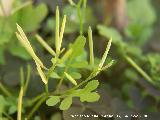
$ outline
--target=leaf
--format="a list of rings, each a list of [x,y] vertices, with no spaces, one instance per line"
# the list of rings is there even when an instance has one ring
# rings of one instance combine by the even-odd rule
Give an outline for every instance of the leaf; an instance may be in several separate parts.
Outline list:
[[[91,91],[95,90],[98,86],[99,84],[98,80],[93,80],[89,82],[88,83],[85,87],[84,89],[87,91]]]
[[[3,55],[4,50],[1,45],[0,48],[0,64],[4,64],[5,63],[4,54]]]
[[[14,106],[15,105],[9,107],[9,112],[8,110],[9,114],[14,114],[17,110],[17,106],[16,105]]]
[[[4,109],[7,104],[6,100],[5,99],[1,94],[0,96],[0,115],[4,110]]]
[[[59,110],[65,110],[69,109],[70,105],[71,107],[72,101],[72,97],[68,96],[70,97],[66,97],[61,103],[59,108],[61,109]]]
[[[0,45],[3,45],[9,42],[10,41],[13,34],[13,32],[9,25],[10,24],[6,24],[6,26],[1,26],[4,24],[4,22],[0,21],[1,22],[0,25],[1,28],[0,33],[1,38],[0,39]],[[1,19],[1,18],[0,17],[0,19]],[[2,25],[1,25],[1,24],[2,24]]]
[[[88,93],[81,94],[80,99],[81,102],[86,102],[84,101],[89,102],[94,102],[98,101],[100,97],[98,93],[94,92],[86,92]]]
[[[127,15],[129,16],[130,20],[133,24],[133,22],[139,23],[139,25],[150,25],[154,23],[156,18],[156,15],[153,8],[151,4],[151,1],[149,0],[134,0],[132,1],[133,0],[127,2]],[[136,6],[136,10],[135,8]]]
[[[72,61],[73,59],[77,59],[75,58],[79,56],[83,53],[84,49],[84,48],[86,41],[86,40],[84,36],[79,36],[76,40],[71,46],[72,51],[75,51],[71,53],[73,54],[70,55],[70,59],[68,60]]]
[[[99,31],[99,34],[107,38],[112,38],[114,43],[122,41],[122,37],[119,32],[115,29],[110,27],[106,27],[102,25],[98,25],[97,27]]]
[[[28,53],[23,47],[18,44],[13,43],[13,44],[10,45],[9,50],[12,55],[15,56],[19,57],[25,60],[30,60],[31,58],[31,57]]]
[[[56,72],[52,72],[50,76],[51,78],[60,79],[60,77]]]
[[[74,68],[84,68],[88,66],[88,62],[86,61],[76,61],[76,62],[71,64],[70,66]]]
[[[20,17],[19,21],[17,21],[22,27],[23,25],[23,27],[25,31],[25,32],[29,32],[34,30],[38,28],[40,24],[40,22],[44,19],[47,14],[47,7],[46,5],[42,3],[35,7],[34,8],[32,4],[31,4],[23,8],[19,11],[18,12],[19,17]],[[32,15],[32,20],[30,20],[31,18]]]
[[[75,79],[80,79],[82,77],[80,73],[76,72],[70,72],[69,74]]]
[[[58,113],[55,113],[52,115],[50,120],[62,120],[62,116],[60,112],[56,112]]]
[[[51,96],[46,102],[47,105],[50,106],[55,106],[56,104],[60,102],[60,97],[58,96]]]

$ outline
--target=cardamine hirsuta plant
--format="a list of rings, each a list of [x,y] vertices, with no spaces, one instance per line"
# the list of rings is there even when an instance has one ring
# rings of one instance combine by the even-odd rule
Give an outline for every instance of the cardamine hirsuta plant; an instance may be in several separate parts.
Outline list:
[[[59,9],[57,6],[56,11],[56,15],[55,46],[55,50],[54,50],[47,44],[43,38],[38,35],[36,35],[37,40],[52,56],[52,60],[51,58],[52,65],[49,67],[44,65],[44,64],[34,51],[29,41],[26,36],[21,27],[17,24],[17,30],[16,35],[18,39],[22,46],[23,46],[33,59],[35,63],[40,77],[45,86],[45,91],[44,93],[40,95],[40,99],[28,115],[27,118],[29,119],[33,116],[34,112],[38,109],[41,104],[46,101],[47,106],[54,106],[60,102],[59,106],[60,110],[65,110],[69,109],[72,103],[72,99],[75,97],[79,98],[81,102],[93,102],[98,101],[100,97],[98,93],[95,91],[97,88],[99,84],[98,80],[94,80],[94,79],[100,72],[105,70],[110,67],[113,63],[113,60],[106,65],[105,64],[106,59],[111,46],[112,39],[110,39],[108,43],[105,51],[102,57],[102,58],[98,64],[95,64],[94,59],[92,32],[91,27],[89,27],[88,31],[89,53],[89,63],[84,59],[83,58],[84,53],[85,55],[85,51],[84,47],[86,42],[86,38],[82,35],[78,36],[74,42],[74,43],[70,44],[66,51],[66,49],[62,47],[63,37],[66,21],[66,16],[65,14],[63,18],[61,28],[60,25],[60,18]],[[19,97],[18,116],[19,120],[21,119],[22,103],[23,99],[22,101],[23,95],[24,87],[22,84],[20,92]],[[56,87],[55,91],[50,91],[48,90],[48,86],[49,80],[54,78],[59,80],[59,82]],[[85,78],[83,77],[81,78],[81,74],[77,72],[80,69],[85,69],[90,70],[90,74]],[[71,83],[72,85],[66,89],[61,91],[61,87],[64,82],[68,84]],[[76,80],[76,79],[82,79],[80,83],[80,80]]]

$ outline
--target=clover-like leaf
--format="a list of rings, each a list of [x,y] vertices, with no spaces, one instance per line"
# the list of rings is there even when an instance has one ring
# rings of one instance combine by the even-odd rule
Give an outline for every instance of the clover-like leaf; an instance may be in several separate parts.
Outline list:
[[[60,97],[58,96],[51,96],[46,102],[47,105],[50,106],[55,106],[56,104],[60,102]]]
[[[88,83],[85,87],[84,89],[87,91],[91,91],[95,90],[98,86],[99,84],[98,80],[93,80],[89,82]]]
[[[81,102],[86,102],[84,101],[89,102],[94,102],[98,101],[100,97],[98,93],[94,92],[85,92],[87,93],[81,94],[80,99]]]
[[[66,97],[61,103],[59,108],[61,109],[59,110],[65,110],[69,109],[70,105],[71,107],[72,101],[72,97],[68,96],[70,97]]]

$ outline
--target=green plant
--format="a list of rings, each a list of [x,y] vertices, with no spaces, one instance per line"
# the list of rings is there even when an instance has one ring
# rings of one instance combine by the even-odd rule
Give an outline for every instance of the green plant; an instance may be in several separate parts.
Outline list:
[[[23,1],[12,0],[14,1],[12,2],[10,10],[6,15],[5,10],[7,8],[4,8],[2,2],[0,2],[0,8],[2,8],[2,15],[0,15],[0,29],[1,27],[0,34],[1,38],[0,39],[0,64],[4,64],[5,62],[4,52],[6,51],[10,53],[14,56],[17,56],[23,59],[27,60],[31,58],[27,52],[25,50],[16,40],[14,33],[16,27],[15,23],[19,23],[23,28],[25,32],[30,33],[36,31],[40,26],[40,24],[47,14],[47,8],[45,4],[40,4],[35,7],[34,7],[32,2],[30,1],[23,3]],[[30,19],[30,16],[32,16],[32,19]],[[30,35],[30,39],[32,38]]]
[[[75,42],[69,45],[68,50],[64,53],[62,52],[66,50],[62,47],[63,35],[66,21],[66,17],[64,14],[64,17],[62,21],[62,26],[60,30],[59,23],[60,19],[59,10],[57,6],[56,13],[56,20],[55,41],[55,46],[56,50],[55,51],[38,35],[36,36],[40,44],[52,55],[52,59],[51,60],[52,64],[49,68],[45,66],[38,56],[35,53],[28,39],[22,29],[18,24],[17,26],[17,30],[16,35],[18,39],[21,44],[27,51],[31,56],[35,62],[36,66],[37,66],[37,70],[45,86],[45,94],[40,95],[39,101],[36,104],[26,118],[30,119],[34,113],[43,102],[46,101],[47,106],[53,106],[60,102],[61,102],[59,108],[62,110],[66,110],[71,106],[73,97],[79,97],[81,102],[94,102],[98,100],[99,100],[99,94],[94,90],[98,87],[99,83],[98,80],[94,80],[94,79],[100,72],[105,70],[110,67],[113,63],[113,59],[109,64],[105,65],[104,65],[110,48],[111,46],[112,39],[110,39],[107,46],[102,58],[99,63],[100,64],[95,64],[94,61],[93,45],[92,36],[92,31],[89,27],[88,34],[90,53],[90,63],[87,62],[85,54],[86,54],[84,47],[86,42],[86,38],[82,35],[78,36],[75,41]],[[59,79],[59,83],[57,84],[57,88],[52,92],[48,90],[49,78],[54,78]],[[76,78],[77,79],[81,79],[81,74],[77,71],[81,71],[79,70],[87,70],[91,71],[86,79],[84,75],[82,78],[82,81],[77,82]],[[75,86],[70,87],[66,90],[61,90],[61,86],[64,81],[67,84],[71,83]],[[22,100],[21,96],[19,99]],[[66,81],[68,80],[69,82]],[[23,89],[23,84],[22,87]]]
[[[65,28],[65,32],[66,34],[70,34],[73,35],[73,33],[78,32],[82,34],[87,32],[88,28],[89,25],[90,27],[90,25],[94,28],[97,22],[96,16],[95,16],[93,11],[90,6],[87,6],[87,0],[81,0],[76,3],[74,2],[70,2],[70,4],[65,5],[63,9],[62,8],[62,13],[67,15],[68,20]],[[55,21],[55,17],[52,17],[47,20],[46,29],[47,32],[54,31],[55,31],[54,27],[56,22]]]

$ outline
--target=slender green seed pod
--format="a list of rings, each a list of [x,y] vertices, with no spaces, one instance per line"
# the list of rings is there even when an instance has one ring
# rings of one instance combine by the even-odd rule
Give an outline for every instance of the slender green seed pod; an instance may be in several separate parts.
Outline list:
[[[102,70],[103,71],[107,69],[113,65],[114,61],[113,59],[111,62],[109,62],[106,66],[102,67],[101,71]]]
[[[26,36],[21,27],[17,24],[18,33],[17,31],[16,34],[16,35],[18,39],[22,45],[32,57],[42,68],[46,68],[43,64],[41,60],[38,58],[33,49],[32,46],[31,46],[29,41]]]
[[[94,58],[93,45],[92,32],[91,27],[89,27],[88,32],[89,45],[90,55],[90,65],[94,65]]]
[[[17,116],[17,120],[21,120],[22,118],[22,107],[23,93],[23,87],[21,87],[18,99],[18,109]]]
[[[76,6],[76,4],[72,1],[74,0],[68,0],[71,5]]]
[[[63,56],[61,60],[62,61],[64,62],[65,61],[69,58],[73,51],[72,49],[69,49]]]
[[[44,73],[41,68],[39,64],[35,61],[37,66],[37,70],[44,84],[47,84],[48,82],[46,75]]]
[[[67,73],[65,71],[64,73],[67,78],[72,84],[77,85],[77,84],[76,80],[72,79],[74,78]]]
[[[104,63],[106,59],[111,46],[112,38],[111,38],[108,43],[104,54],[103,55],[103,56],[99,64],[99,68],[101,69],[102,68]]]
[[[59,49],[60,51],[59,46],[60,48],[59,43],[59,18],[60,20],[59,11],[59,7],[57,5],[56,10],[56,24],[55,37],[55,41],[56,49],[56,53],[59,54]]]
[[[37,34],[36,37],[38,41],[52,56],[55,56],[56,54],[54,50],[47,44],[41,36]]]
[[[61,49],[62,39],[63,41],[63,36],[65,28],[66,20],[66,16],[65,14],[62,22],[62,23],[60,35],[60,36],[59,40],[60,38],[59,43],[59,51]]]

